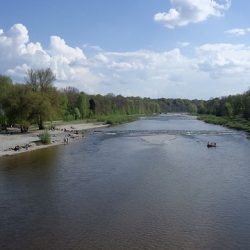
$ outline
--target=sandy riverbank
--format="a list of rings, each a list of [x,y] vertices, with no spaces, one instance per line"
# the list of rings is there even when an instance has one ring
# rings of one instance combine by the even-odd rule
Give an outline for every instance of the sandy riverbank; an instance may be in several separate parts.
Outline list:
[[[107,125],[103,124],[90,123],[72,124],[68,124],[56,126],[56,130],[50,130],[51,139],[52,143],[47,145],[37,145],[39,140],[39,134],[43,132],[38,130],[34,131],[24,134],[19,133],[7,134],[0,134],[0,157],[3,156],[12,155],[25,152],[36,150],[47,147],[63,144],[64,142],[64,137],[68,138],[69,143],[83,137],[81,131],[85,132],[89,131],[93,129],[107,127]],[[17,151],[13,150],[17,145],[21,148]],[[30,145],[29,146],[25,148],[26,145]]]

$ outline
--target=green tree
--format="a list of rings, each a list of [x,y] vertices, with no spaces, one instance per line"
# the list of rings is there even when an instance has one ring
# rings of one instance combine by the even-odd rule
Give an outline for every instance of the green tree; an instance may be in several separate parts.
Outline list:
[[[89,105],[88,96],[83,92],[81,92],[78,97],[77,102],[77,106],[80,112],[80,116],[82,119],[86,118],[89,114]]]
[[[42,69],[34,70],[32,69],[28,70],[26,80],[26,85],[30,87],[31,90],[35,93],[34,96],[35,96],[34,101],[32,105],[32,117],[38,125],[39,129],[44,129],[44,120],[50,120],[59,112],[60,102],[58,97],[58,93],[54,87],[53,88],[53,83],[56,79],[55,75],[50,68],[46,69]]]
[[[95,113],[96,108],[96,104],[93,98],[92,97],[89,101],[89,105],[90,115],[94,115]]]
[[[52,120],[53,108],[50,101],[49,97],[45,94],[38,92],[34,93],[33,94],[33,101],[31,106],[32,108],[31,116],[33,121],[38,125],[39,130],[40,130],[44,129],[44,121],[49,120],[51,121]]]
[[[233,113],[233,108],[231,104],[232,103],[226,102],[224,106],[225,108],[225,115],[231,117],[232,117]]]
[[[80,119],[81,118],[81,114],[78,108],[76,106],[74,109],[74,116],[75,120]]]
[[[250,119],[250,95],[246,95],[244,98],[244,107],[243,114],[246,119]]]
[[[190,102],[188,105],[188,112],[192,114],[196,114],[197,112],[197,107],[194,103]]]
[[[5,112],[7,119],[7,123],[10,125],[14,125],[18,124],[20,126],[21,132],[27,132],[30,122],[32,118],[31,111],[32,113],[33,94],[29,87],[25,85],[19,84],[15,84],[17,85],[13,85],[7,94],[4,98],[2,102],[3,108]]]
[[[3,101],[5,98],[8,92],[11,88],[13,84],[11,78],[7,76],[1,75],[0,76],[0,125],[1,127],[6,129],[7,123],[7,119],[5,111],[3,105]]]

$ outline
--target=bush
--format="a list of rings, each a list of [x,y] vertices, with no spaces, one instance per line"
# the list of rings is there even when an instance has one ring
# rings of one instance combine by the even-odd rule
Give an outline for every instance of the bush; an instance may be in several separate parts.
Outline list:
[[[235,129],[240,130],[242,130],[250,132],[250,123],[248,120],[240,118],[234,117],[236,118],[232,118],[224,116],[225,117],[220,117],[212,115],[201,115],[197,118],[200,120],[202,120],[205,122],[220,125]]]
[[[51,137],[48,131],[46,130],[41,134],[39,136],[42,143],[43,144],[50,144],[51,142]]]
[[[27,121],[21,121],[20,124],[21,133],[27,133],[30,126],[30,123]]]

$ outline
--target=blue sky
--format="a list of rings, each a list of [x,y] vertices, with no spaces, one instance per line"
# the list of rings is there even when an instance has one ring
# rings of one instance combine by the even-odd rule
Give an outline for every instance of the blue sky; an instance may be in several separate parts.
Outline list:
[[[15,81],[23,81],[26,71],[31,68],[51,67],[57,77],[56,87],[63,88],[69,85],[74,86],[88,93],[113,93],[117,94],[156,97],[207,98],[245,92],[250,86],[250,21],[249,17],[250,5],[249,1],[235,0],[130,0],[125,1],[111,0],[74,0],[70,1],[50,0],[36,1],[26,0],[22,1],[14,0],[1,2],[0,29],[0,73],[11,76]]]

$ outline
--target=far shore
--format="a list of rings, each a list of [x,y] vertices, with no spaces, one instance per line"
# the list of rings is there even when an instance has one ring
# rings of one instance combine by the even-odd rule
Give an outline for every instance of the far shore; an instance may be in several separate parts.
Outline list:
[[[55,129],[49,131],[51,138],[51,144],[43,144],[39,143],[40,140],[39,135],[44,132],[40,130],[33,130],[27,133],[21,133],[15,129],[14,131],[10,129],[7,133],[0,133],[0,157],[14,155],[40,149],[58,145],[65,143],[65,138],[67,138],[66,143],[70,143],[78,139],[81,139],[90,131],[97,128],[103,128],[108,126],[107,124],[99,123],[81,123],[77,124],[71,123],[64,123],[66,124],[56,125]],[[19,150],[14,149],[18,146]]]

